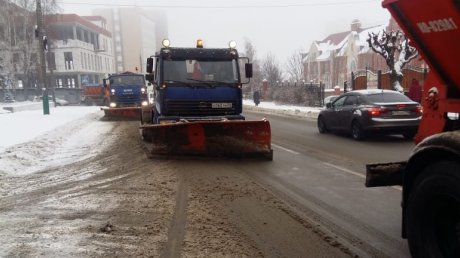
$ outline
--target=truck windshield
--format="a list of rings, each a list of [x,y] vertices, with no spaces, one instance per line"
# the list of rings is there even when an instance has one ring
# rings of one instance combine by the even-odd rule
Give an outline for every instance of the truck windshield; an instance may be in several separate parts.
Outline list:
[[[144,77],[139,75],[125,75],[121,76],[114,76],[110,77],[110,85],[115,86],[127,86],[140,85],[144,85]]]
[[[163,80],[165,81],[191,83],[201,83],[199,82],[210,83],[221,84],[238,83],[238,73],[236,60],[227,60],[223,61],[209,60],[164,60],[163,73]]]

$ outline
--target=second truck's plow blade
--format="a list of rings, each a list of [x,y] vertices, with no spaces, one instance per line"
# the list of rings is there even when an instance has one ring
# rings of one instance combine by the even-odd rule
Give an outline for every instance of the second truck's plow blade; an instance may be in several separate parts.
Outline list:
[[[140,115],[141,109],[140,107],[133,107],[113,108],[104,107],[102,108],[101,108],[104,112],[105,117],[109,119],[123,119],[134,120],[139,119]]]
[[[261,157],[267,159],[272,160],[273,154],[271,147],[271,133],[269,121],[211,121],[189,122],[159,125],[144,125],[140,127],[146,140],[152,141],[153,145],[152,155],[188,155],[211,156],[240,157]]]

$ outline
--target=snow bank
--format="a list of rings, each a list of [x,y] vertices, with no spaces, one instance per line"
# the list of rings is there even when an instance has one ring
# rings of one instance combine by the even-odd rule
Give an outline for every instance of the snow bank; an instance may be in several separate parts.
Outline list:
[[[265,113],[269,114],[273,114],[293,116],[303,118],[309,118],[316,119],[321,109],[322,108],[316,107],[305,107],[289,105],[279,105],[272,102],[261,102],[257,107],[252,100],[243,100],[243,104],[244,106],[243,110],[247,110]]]

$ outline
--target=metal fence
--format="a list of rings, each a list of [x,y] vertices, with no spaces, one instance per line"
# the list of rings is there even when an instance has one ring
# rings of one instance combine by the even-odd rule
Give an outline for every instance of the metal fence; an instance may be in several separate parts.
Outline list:
[[[0,89],[0,101],[3,101],[6,94],[12,95],[16,101],[27,101],[25,100],[33,101],[38,97],[43,95],[43,90],[39,89],[27,88],[22,88],[20,89]],[[83,94],[83,90],[75,88],[56,88],[54,91],[55,96],[67,100],[71,104],[80,104]],[[48,90],[49,95],[52,95],[52,90]]]

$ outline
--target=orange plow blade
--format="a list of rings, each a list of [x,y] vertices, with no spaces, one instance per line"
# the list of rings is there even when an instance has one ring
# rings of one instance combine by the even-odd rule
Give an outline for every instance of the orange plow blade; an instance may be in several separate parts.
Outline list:
[[[141,109],[140,107],[132,107],[112,108],[104,107],[100,109],[104,111],[104,115],[106,118],[121,119],[131,119],[136,120],[134,119],[139,119],[140,115]]]
[[[273,158],[273,152],[271,148],[271,131],[269,121],[208,121],[190,122],[156,125],[142,125],[140,128],[145,139],[153,143],[152,155],[193,155],[206,156],[245,157],[261,157],[270,160]]]

